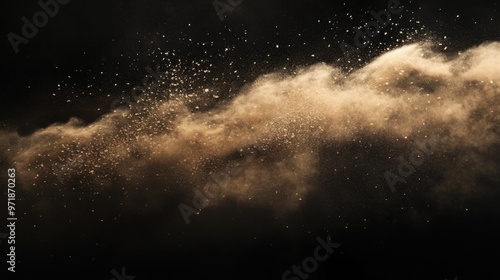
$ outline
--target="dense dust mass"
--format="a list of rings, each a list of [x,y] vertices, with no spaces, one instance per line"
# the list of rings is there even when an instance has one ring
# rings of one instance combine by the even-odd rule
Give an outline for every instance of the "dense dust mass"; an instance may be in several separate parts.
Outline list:
[[[52,193],[69,197],[75,192],[114,198],[131,205],[141,199],[154,206],[170,203],[175,207],[183,201],[171,197],[191,199],[194,189],[200,188],[210,181],[213,174],[226,172],[226,164],[231,160],[240,164],[241,172],[230,174],[231,183],[221,187],[220,195],[210,200],[210,207],[227,200],[250,205],[254,204],[281,212],[293,211],[302,206],[311,191],[333,192],[353,189],[352,200],[364,190],[377,191],[382,197],[391,194],[383,172],[397,170],[399,156],[408,157],[416,142],[432,138],[437,141],[434,151],[417,170],[412,180],[426,186],[425,191],[442,195],[449,191],[465,194],[482,191],[477,186],[479,177],[498,183],[499,157],[500,43],[494,42],[476,47],[450,57],[436,52],[426,43],[408,45],[385,53],[363,67],[349,74],[334,65],[320,64],[300,69],[294,74],[270,73],[243,87],[237,95],[208,110],[193,110],[189,91],[185,96],[152,102],[145,98],[131,109],[118,109],[89,124],[72,117],[67,123],[57,123],[26,136],[10,131],[2,131],[1,144],[4,158],[18,170],[21,189],[25,196],[33,196],[39,209],[49,207],[50,203],[42,203],[44,194]],[[396,189],[401,192],[412,186],[401,182]],[[248,160],[248,154],[254,154],[253,160]]]

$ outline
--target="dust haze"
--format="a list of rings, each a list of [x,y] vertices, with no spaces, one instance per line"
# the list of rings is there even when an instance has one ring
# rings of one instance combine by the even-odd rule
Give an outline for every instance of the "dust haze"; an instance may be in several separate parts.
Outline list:
[[[73,118],[66,123],[57,123],[23,137],[12,131],[3,131],[0,139],[4,158],[17,169],[19,185],[25,199],[32,198],[38,212],[43,213],[52,207],[48,194],[61,198],[57,204],[87,196],[104,201],[112,201],[124,208],[147,204],[152,212],[166,207],[172,210],[172,219],[183,220],[176,207],[180,203],[190,203],[194,189],[201,189],[215,173],[224,173],[229,160],[240,161],[241,173],[227,175],[232,179],[210,203],[209,208],[228,201],[243,205],[253,205],[281,213],[292,213],[300,210],[304,203],[332,204],[327,198],[311,201],[310,194],[317,192],[343,198],[334,202],[351,205],[357,201],[368,202],[392,195],[383,174],[397,168],[397,156],[407,157],[415,146],[415,142],[437,137],[435,153],[427,158],[408,183],[396,186],[397,193],[412,191],[417,183],[425,194],[445,202],[447,193],[454,192],[464,196],[483,191],[478,185],[478,178],[498,182],[499,169],[500,43],[492,41],[451,57],[435,52],[429,43],[413,44],[389,51],[362,68],[346,75],[341,68],[328,64],[319,64],[297,70],[295,74],[269,73],[242,88],[236,96],[204,111],[193,110],[194,103],[213,96],[193,98],[192,93],[158,101],[144,95],[132,109],[121,108],[104,115],[92,124]],[[250,152],[256,156],[251,162],[245,158]]]

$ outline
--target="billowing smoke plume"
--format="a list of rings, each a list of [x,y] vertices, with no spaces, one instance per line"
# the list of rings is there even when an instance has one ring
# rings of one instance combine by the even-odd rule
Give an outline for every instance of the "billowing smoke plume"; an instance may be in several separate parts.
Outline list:
[[[210,206],[228,200],[288,212],[299,208],[311,191],[329,191],[354,200],[361,199],[363,189],[375,190],[386,196],[390,191],[384,173],[390,171],[397,175],[399,155],[405,158],[416,148],[416,141],[435,139],[435,150],[406,182],[396,185],[396,190],[409,189],[412,181],[426,185],[427,191],[436,192],[451,189],[467,192],[480,190],[475,187],[478,179],[498,180],[499,161],[500,57],[500,43],[488,43],[449,58],[434,51],[426,44],[408,45],[382,55],[366,66],[348,75],[333,65],[321,64],[302,69],[293,75],[274,73],[263,76],[241,90],[236,97],[206,111],[193,110],[189,95],[158,102],[143,101],[131,110],[121,109],[105,115],[93,123],[85,124],[75,118],[64,124],[55,124],[25,137],[9,132],[2,132],[1,145],[7,159],[18,170],[20,185],[25,195],[39,196],[41,202],[44,193],[57,193],[69,196],[73,193],[91,193],[95,196],[118,197],[132,206],[141,201],[153,205],[190,203],[196,189],[201,189],[223,173],[231,182],[220,186],[220,194],[210,200]],[[231,160],[239,165],[240,171],[231,175],[226,166]]]

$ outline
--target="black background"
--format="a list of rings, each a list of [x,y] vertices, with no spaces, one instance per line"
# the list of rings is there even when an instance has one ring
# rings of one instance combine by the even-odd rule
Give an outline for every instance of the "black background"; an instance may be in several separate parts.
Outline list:
[[[393,18],[400,25],[386,27],[388,34],[375,37],[370,45],[351,61],[345,59],[339,46],[342,41],[352,42],[354,36],[353,27],[372,20],[368,12],[386,9],[388,1],[284,1],[245,0],[221,22],[210,0],[180,1],[73,1],[61,6],[58,14],[15,54],[6,38],[2,44],[2,86],[0,120],[4,129],[15,129],[23,136],[55,122],[65,122],[71,117],[78,117],[89,122],[110,111],[110,104],[123,93],[140,84],[146,74],[145,67],[158,65],[168,71],[159,58],[159,52],[173,50],[183,61],[204,60],[212,64],[212,72],[193,84],[211,82],[220,86],[223,99],[231,98],[238,88],[263,74],[287,67],[296,67],[322,62],[340,65],[347,71],[358,68],[383,52],[384,47],[396,47],[408,42],[427,40],[442,42],[444,53],[453,53],[481,43],[500,39],[498,5],[491,1],[460,2],[456,1],[400,1],[405,8],[400,18]],[[310,235],[304,236],[299,233],[307,230],[299,223],[290,227],[296,227],[296,234],[287,234],[288,240],[280,238],[282,229],[259,209],[237,207],[238,218],[229,223],[224,220],[231,206],[205,214],[205,221],[186,228],[184,224],[172,230],[177,237],[163,244],[154,224],[160,216],[150,215],[147,219],[136,214],[124,224],[87,238],[94,241],[102,240],[105,245],[96,249],[85,243],[43,245],[42,249],[22,248],[18,270],[20,279],[39,279],[45,275],[56,279],[112,279],[111,269],[127,268],[127,272],[138,279],[280,279],[282,272],[311,254],[317,236],[326,237],[337,222],[332,218],[316,217],[314,209],[307,209],[297,215],[314,220]],[[373,212],[369,229],[357,228],[340,230],[335,233],[334,240],[342,243],[341,250],[326,261],[310,279],[455,279],[497,279],[500,274],[495,268],[499,262],[498,221],[500,214],[498,193],[488,197],[470,198],[465,205],[476,210],[466,217],[459,212],[442,210],[428,202],[415,202],[428,205],[428,214],[434,221],[429,225],[418,226],[399,220],[397,209],[379,209]],[[30,17],[40,8],[35,1],[8,1],[2,9],[2,32],[20,34],[22,16]],[[240,231],[250,225],[264,229],[261,237],[265,242],[251,242],[255,232]],[[410,40],[400,30],[420,31]],[[210,235],[218,235],[216,240],[225,240],[216,244]],[[68,234],[75,234],[78,228],[67,229]],[[56,213],[51,225],[58,226]],[[30,236],[34,241],[42,237]]]

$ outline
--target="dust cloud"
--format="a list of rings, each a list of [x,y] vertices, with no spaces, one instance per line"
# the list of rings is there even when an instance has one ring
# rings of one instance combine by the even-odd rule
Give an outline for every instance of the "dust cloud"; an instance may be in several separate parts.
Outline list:
[[[408,45],[385,53],[367,65],[349,74],[332,65],[320,64],[297,70],[295,74],[272,73],[264,75],[245,87],[233,98],[205,111],[193,110],[189,91],[186,95],[161,101],[150,101],[144,95],[141,105],[130,109],[122,108],[104,115],[98,120],[88,125],[73,117],[66,123],[57,123],[22,138],[15,132],[2,131],[0,141],[4,158],[17,169],[19,183],[25,195],[40,196],[45,193],[69,194],[73,192],[90,192],[95,196],[113,194],[132,202],[139,195],[152,205],[183,203],[183,196],[189,202],[195,188],[200,188],[208,182],[214,173],[223,172],[228,160],[240,161],[241,172],[229,175],[232,183],[222,187],[220,195],[209,203],[214,205],[229,198],[244,204],[255,204],[281,211],[292,211],[301,205],[310,192],[329,185],[323,180],[345,184],[358,184],[357,188],[375,188],[386,196],[389,190],[382,174],[397,167],[396,157],[409,155],[416,141],[439,137],[435,152],[422,166],[417,179],[429,185],[428,191],[435,192],[452,189],[465,193],[479,191],[475,186],[479,177],[497,180],[499,167],[500,43],[492,42],[468,50],[452,57],[437,53],[426,43]],[[256,155],[253,160],[246,160],[248,153]],[[349,176],[360,177],[359,181],[353,182]],[[163,201],[164,197],[172,197],[171,202]]]

